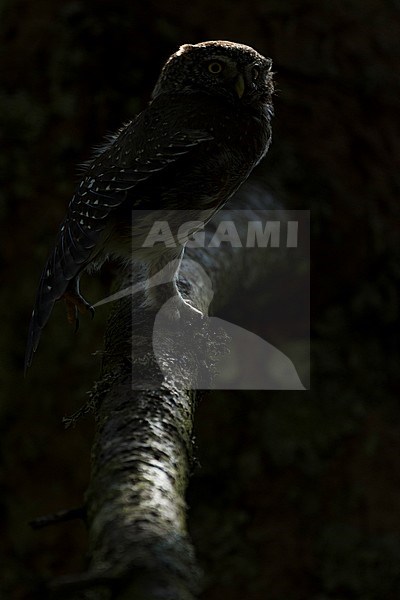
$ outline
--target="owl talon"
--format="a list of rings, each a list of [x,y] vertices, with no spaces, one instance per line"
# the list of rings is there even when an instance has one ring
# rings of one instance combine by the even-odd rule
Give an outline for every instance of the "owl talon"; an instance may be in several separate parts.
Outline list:
[[[75,291],[68,290],[63,296],[66,303],[66,307],[67,319],[70,324],[75,326],[75,334],[79,328],[79,313],[84,314],[90,312],[92,320],[94,318],[95,310],[93,306],[83,298],[80,294]]]

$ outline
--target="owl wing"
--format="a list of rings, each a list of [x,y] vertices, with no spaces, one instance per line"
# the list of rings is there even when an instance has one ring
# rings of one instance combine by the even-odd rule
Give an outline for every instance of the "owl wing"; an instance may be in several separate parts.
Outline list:
[[[71,280],[75,279],[87,263],[108,222],[108,217],[126,200],[128,192],[140,183],[149,180],[151,186],[151,176],[161,171],[200,144],[214,138],[205,131],[186,128],[180,130],[176,128],[176,118],[170,123],[164,119],[161,135],[149,135],[148,117],[145,110],[137,119],[125,127],[98,155],[90,165],[69,205],[66,217],[59,230],[53,250],[48,259],[42,273],[30,322],[25,359],[25,371],[31,364],[33,355],[37,348],[42,330],[49,318],[55,302],[63,296]],[[121,153],[129,154],[129,161],[121,162]]]

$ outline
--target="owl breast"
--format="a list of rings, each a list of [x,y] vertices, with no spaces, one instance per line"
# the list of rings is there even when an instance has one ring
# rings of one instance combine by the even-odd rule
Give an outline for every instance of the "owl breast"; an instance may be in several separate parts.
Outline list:
[[[197,146],[159,173],[155,173],[149,182],[140,183],[127,193],[127,199],[110,220],[96,249],[97,257],[96,266],[100,266],[107,255],[128,259],[132,257],[137,258],[146,253],[144,242],[154,222],[166,221],[175,241],[182,225],[190,221],[198,221],[205,224],[225,203],[233,195],[267,151],[271,136],[268,118],[262,111],[244,110],[229,106],[218,98],[211,100],[208,96],[186,97],[179,96],[179,104],[186,100],[187,106],[180,106],[183,116],[178,127],[191,127],[194,121],[199,130],[208,132],[214,138]]]
[[[214,205],[218,207],[230,197],[245,180],[267,151],[270,141],[271,133],[268,115],[261,106],[255,107],[228,104],[222,99],[198,94],[179,98],[179,105],[182,115],[181,127],[192,127],[195,122],[197,128],[210,134],[214,138],[196,147],[190,152],[153,179],[151,189],[144,190],[152,207],[169,206],[182,210],[210,208]]]

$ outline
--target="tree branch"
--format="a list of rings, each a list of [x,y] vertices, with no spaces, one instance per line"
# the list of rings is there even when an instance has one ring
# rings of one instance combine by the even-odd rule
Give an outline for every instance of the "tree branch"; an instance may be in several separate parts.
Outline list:
[[[160,328],[156,316],[142,309],[143,295],[123,298],[116,305],[108,323],[101,381],[97,384],[94,396],[97,402],[97,429],[93,450],[92,478],[85,498],[90,541],[90,568],[86,574],[58,583],[57,590],[86,589],[86,597],[92,597],[86,588],[96,589],[96,598],[107,598],[145,600],[192,600],[198,592],[200,577],[186,527],[185,493],[192,465],[192,433],[195,405],[195,382],[204,382],[204,372],[212,381],[217,357],[224,351],[224,338],[208,327],[208,319],[194,314],[183,315],[176,323],[167,319]],[[214,294],[214,306],[222,306],[233,299],[238,284],[249,288],[265,269],[265,259],[254,260],[257,255],[227,244],[218,248],[188,248],[180,272],[179,286],[183,295],[197,308],[205,313]],[[246,227],[248,221],[257,219],[257,210],[277,208],[263,189],[248,185],[237,197],[230,210],[224,211],[224,218],[233,220],[238,231]],[[212,236],[215,229],[211,223],[207,235]],[[130,285],[132,275],[123,284]]]

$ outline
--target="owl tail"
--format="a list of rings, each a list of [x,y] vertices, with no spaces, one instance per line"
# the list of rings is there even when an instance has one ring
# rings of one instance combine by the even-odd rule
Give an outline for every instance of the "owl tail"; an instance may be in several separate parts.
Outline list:
[[[37,349],[42,331],[44,327],[49,319],[55,303],[55,299],[46,303],[40,302],[40,298],[37,298],[30,322],[29,326],[25,357],[24,370],[24,374],[26,377],[27,369],[32,365],[33,356]]]

